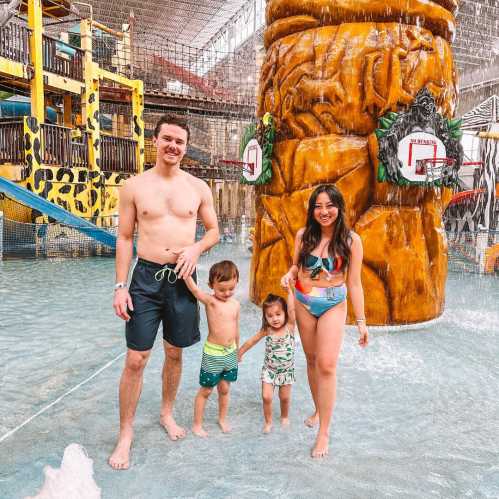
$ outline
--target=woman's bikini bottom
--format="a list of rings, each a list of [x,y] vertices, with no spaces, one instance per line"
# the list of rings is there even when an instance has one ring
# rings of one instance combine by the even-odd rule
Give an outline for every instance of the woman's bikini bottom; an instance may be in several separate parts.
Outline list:
[[[295,295],[296,299],[302,303],[309,313],[318,318],[322,316],[326,312],[337,305],[345,301],[347,297],[347,288],[345,284],[337,286],[325,287],[312,287],[308,293],[304,292],[300,282],[297,280],[295,289],[296,289]]]

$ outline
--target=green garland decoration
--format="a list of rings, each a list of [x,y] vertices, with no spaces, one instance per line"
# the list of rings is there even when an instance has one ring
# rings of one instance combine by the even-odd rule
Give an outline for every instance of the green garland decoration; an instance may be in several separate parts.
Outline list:
[[[388,132],[391,127],[398,117],[398,113],[393,112],[389,112],[379,119],[379,128],[375,129],[375,134],[378,140],[385,136]],[[386,166],[382,162],[378,162],[378,171],[377,178],[378,182],[385,182],[387,179],[386,170]]]
[[[244,130],[240,145],[240,158],[242,161],[247,144],[253,139],[257,140],[262,150],[262,173],[256,180],[252,181],[247,180],[242,174],[240,181],[243,184],[261,185],[269,183],[272,178],[272,159],[273,147],[276,133],[274,121],[270,113],[266,113],[262,119],[257,124],[253,123]]]

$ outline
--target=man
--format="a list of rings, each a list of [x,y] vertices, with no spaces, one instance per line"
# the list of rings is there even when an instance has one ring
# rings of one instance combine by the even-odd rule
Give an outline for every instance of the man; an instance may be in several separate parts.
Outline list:
[[[120,430],[118,442],[108,462],[115,469],[127,469],[133,434],[133,421],[143,382],[143,371],[147,363],[160,322],[162,322],[165,357],[162,376],[163,383],[160,423],[173,441],[185,437],[185,430],[177,424],[173,416],[173,407],[182,372],[182,349],[199,341],[199,310],[196,300],[187,288],[183,279],[193,274],[200,255],[219,241],[219,230],[210,189],[205,182],[180,169],[180,164],[185,154],[189,137],[189,129],[184,119],[166,115],[159,120],[154,131],[153,142],[157,149],[156,165],[149,170],[126,181],[120,190],[119,229],[116,253],[116,275],[115,296],[113,306],[117,315],[126,321],[127,354],[119,389],[120,411]],[[138,233],[137,248],[138,260],[133,273],[129,291],[126,283],[133,252],[133,237],[136,223]],[[196,223],[199,216],[206,230],[204,237],[195,243]]]

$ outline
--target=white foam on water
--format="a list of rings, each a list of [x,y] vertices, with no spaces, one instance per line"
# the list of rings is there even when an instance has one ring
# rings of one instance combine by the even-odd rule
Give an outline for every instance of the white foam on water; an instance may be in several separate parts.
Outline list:
[[[97,485],[93,477],[93,460],[89,458],[84,448],[80,444],[72,443],[66,447],[62,460],[60,469],[49,466],[44,467],[45,481],[39,493],[35,496],[26,497],[25,499],[101,499],[101,490]]]

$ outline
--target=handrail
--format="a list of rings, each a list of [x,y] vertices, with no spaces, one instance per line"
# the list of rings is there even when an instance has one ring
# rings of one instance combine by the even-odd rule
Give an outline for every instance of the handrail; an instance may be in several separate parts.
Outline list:
[[[88,135],[85,131],[81,135],[81,142],[72,138],[72,129],[61,126],[50,124],[41,124],[43,147],[43,154],[42,163],[49,165],[61,165],[68,168],[81,167],[88,167],[89,163],[88,148]]]
[[[23,128],[24,126],[22,121],[10,121],[0,123],[0,164],[7,163],[20,164],[24,163],[24,145]]]
[[[25,64],[30,64],[30,59],[29,40],[31,31],[29,28],[13,23],[0,27],[0,56]]]
[[[83,70],[84,50],[52,37],[44,34],[42,38],[43,62],[43,68],[47,71],[65,77],[80,81],[84,81]],[[62,46],[68,49],[65,53],[60,48]]]
[[[101,138],[101,167],[102,171],[132,173],[138,173],[137,157],[136,154],[137,141],[125,138],[102,135]]]
[[[59,125],[44,123],[41,126],[42,152],[42,163],[51,166],[62,166],[66,168],[89,168],[89,133],[83,130],[77,138],[73,136],[75,130]],[[102,135],[101,140],[101,171],[138,174],[137,152],[137,141],[126,138]],[[25,160],[24,153],[24,122],[18,121],[0,121],[0,164],[6,163],[23,164]]]

